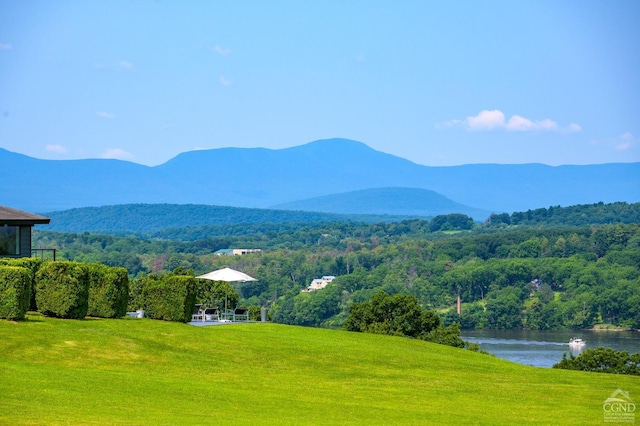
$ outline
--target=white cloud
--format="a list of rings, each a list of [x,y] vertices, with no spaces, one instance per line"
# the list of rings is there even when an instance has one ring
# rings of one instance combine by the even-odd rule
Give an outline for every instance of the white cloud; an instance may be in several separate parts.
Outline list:
[[[219,45],[216,44],[211,50],[221,56],[227,56],[231,54],[231,50],[227,48],[224,48]]]
[[[618,151],[626,151],[637,146],[639,141],[632,133],[628,131],[615,137],[610,137],[602,139],[594,139],[596,138],[590,140],[591,145],[595,146],[599,146],[608,149],[614,149]]]
[[[123,70],[132,70],[134,67],[134,65],[130,62],[126,60],[121,60],[118,64],[119,68]]]
[[[501,130],[519,132],[525,132],[544,131],[566,133],[573,133],[582,131],[582,129],[578,124],[572,123],[566,127],[559,126],[558,123],[550,119],[545,119],[536,121],[517,115],[513,115],[507,120],[505,114],[499,110],[484,110],[475,116],[469,116],[463,120],[455,119],[437,125],[437,127],[463,127],[470,131],[482,131]]]
[[[48,144],[50,145],[46,145],[45,149],[47,152],[51,152],[55,153],[62,154],[66,153],[68,150],[64,146],[56,144]]]
[[[470,116],[463,122],[466,127],[471,130],[491,130],[495,128],[500,128],[505,127],[505,114],[498,110],[486,110],[481,112],[476,116]]]
[[[635,139],[632,133],[630,132],[625,132],[625,133],[620,135],[619,138],[620,140],[628,142],[633,142]]]
[[[619,136],[618,137],[618,144],[616,145],[616,149],[622,151],[627,150],[632,147],[635,143],[636,142],[634,137],[632,133],[630,132],[625,132],[625,133]]]
[[[575,133],[582,132],[582,130],[583,130],[581,126],[575,123],[570,123],[565,130],[566,132],[571,133]]]
[[[534,123],[530,120],[520,116],[514,114],[505,125],[505,129],[512,131],[529,131],[535,127]],[[554,122],[550,122],[552,123],[557,126]]]
[[[616,146],[616,150],[625,151],[631,148],[632,144],[628,142],[623,142],[625,143],[621,143]]]
[[[222,86],[226,87],[231,86],[232,82],[232,81],[223,76],[220,76],[219,78],[219,82]]]
[[[96,115],[99,117],[106,119],[112,119],[116,118],[116,115],[112,113],[101,111],[100,112],[96,112]]]
[[[12,44],[10,43],[0,43],[0,51],[7,50],[11,50],[12,48]]]
[[[100,157],[104,159],[112,159],[129,160],[134,158],[134,156],[128,152],[123,150],[119,148],[110,148],[101,153]]]
[[[456,119],[452,120],[436,124],[436,128],[446,128],[462,126],[464,124],[462,120],[461,120]]]

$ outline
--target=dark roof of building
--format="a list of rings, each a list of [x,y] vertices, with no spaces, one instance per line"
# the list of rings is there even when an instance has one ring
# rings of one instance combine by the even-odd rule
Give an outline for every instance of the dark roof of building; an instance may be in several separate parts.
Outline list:
[[[22,211],[4,206],[0,206],[0,225],[23,225],[46,224],[50,224],[50,218]]]

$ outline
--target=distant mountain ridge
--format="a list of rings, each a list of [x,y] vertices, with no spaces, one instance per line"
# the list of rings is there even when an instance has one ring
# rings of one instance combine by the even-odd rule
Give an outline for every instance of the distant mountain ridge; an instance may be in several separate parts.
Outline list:
[[[465,214],[477,221],[482,221],[488,218],[491,212],[486,210],[478,209],[457,203],[433,191],[416,188],[373,188],[323,196],[274,206],[274,208],[289,210],[296,210],[345,214],[358,214],[362,211],[366,211],[370,214],[393,215],[409,215],[417,217],[434,216],[455,212]]]
[[[512,212],[556,205],[562,206],[617,201],[640,202],[640,163],[629,163],[554,167],[537,164],[507,165],[483,164],[446,167],[430,167],[374,150],[362,143],[343,139],[330,139],[317,141],[291,148],[275,150],[260,148],[230,148],[185,152],[159,166],[150,167],[119,160],[41,160],[0,149],[0,204],[37,213],[81,207],[142,203],[199,204],[255,208],[265,208],[323,196],[377,188],[416,188],[434,191],[457,203],[492,212]]]

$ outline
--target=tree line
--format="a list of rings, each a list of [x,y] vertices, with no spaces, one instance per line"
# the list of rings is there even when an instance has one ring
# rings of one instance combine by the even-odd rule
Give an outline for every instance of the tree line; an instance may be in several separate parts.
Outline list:
[[[509,215],[509,224],[491,219],[484,225],[474,225],[470,218],[457,214],[439,216],[429,221],[417,219],[369,224],[351,222],[236,224],[216,227],[213,234],[207,233],[210,227],[199,227],[179,238],[179,229],[163,230],[172,238],[146,238],[36,231],[34,240],[37,247],[57,248],[64,259],[126,267],[131,277],[184,269],[202,273],[224,266],[232,266],[252,273],[260,281],[239,286],[240,297],[247,303],[272,306],[280,314],[275,317],[283,322],[305,325],[340,325],[344,323],[350,304],[364,301],[377,291],[412,294],[426,307],[438,310],[445,323],[459,322],[465,327],[527,328],[542,329],[569,327],[585,327],[604,322],[629,327],[638,327],[637,294],[638,290],[639,241],[637,224],[595,225],[580,227],[565,225],[569,221],[611,222],[618,214],[623,222],[634,219],[638,204],[615,203],[607,205],[600,203],[593,205],[543,209]],[[299,292],[313,279],[325,275],[336,275],[335,289],[328,288],[316,294]],[[262,248],[263,254],[231,258],[212,256],[216,250],[229,247]],[[535,218],[565,218],[564,226],[531,226],[511,223],[519,217]],[[463,309],[460,317],[452,308],[458,295],[463,300]]]
[[[126,267],[132,278],[181,268],[199,274],[227,266],[242,270],[257,278],[257,282],[235,284],[242,304],[271,307],[273,319],[281,322],[304,325],[343,326],[352,304],[365,302],[378,292],[414,295],[423,307],[437,310],[444,324],[459,323],[464,327],[520,328],[545,329],[590,327],[599,323],[608,323],[624,327],[640,327],[640,227],[636,224],[622,224],[581,227],[481,227],[468,230],[452,229],[448,225],[446,231],[432,231],[431,221],[412,220],[395,223],[382,223],[363,226],[348,222],[296,228],[287,232],[257,233],[240,240],[229,237],[214,237],[193,241],[149,239],[103,235],[37,232],[34,240],[38,246],[55,247],[64,259]],[[232,257],[212,255],[217,249],[233,247],[255,248],[261,245],[264,249],[263,253]],[[338,277],[325,290],[309,293],[300,292],[314,279],[326,275]],[[462,313],[459,317],[454,308],[458,295],[463,300]]]

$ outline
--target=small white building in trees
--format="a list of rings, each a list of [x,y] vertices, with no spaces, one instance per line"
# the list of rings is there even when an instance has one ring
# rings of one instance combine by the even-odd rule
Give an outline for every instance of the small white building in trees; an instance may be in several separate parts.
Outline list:
[[[310,292],[322,289],[335,279],[335,276],[323,276],[322,278],[318,279],[314,279],[311,283],[306,289],[302,290],[304,292]]]

